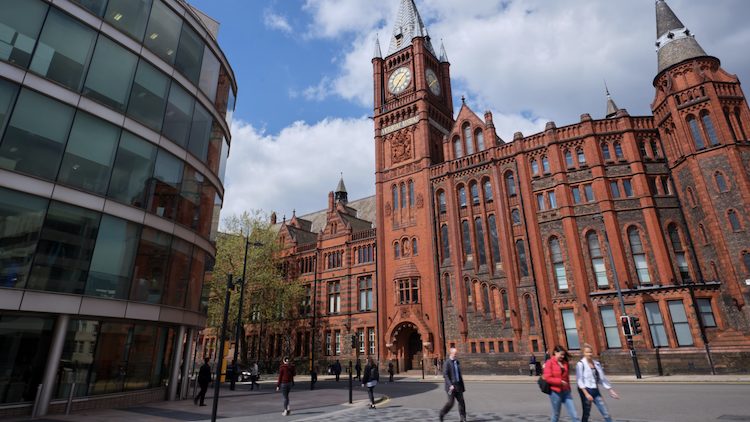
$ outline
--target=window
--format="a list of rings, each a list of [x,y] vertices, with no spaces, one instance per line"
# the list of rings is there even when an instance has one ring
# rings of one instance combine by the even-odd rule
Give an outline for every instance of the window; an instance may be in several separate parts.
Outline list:
[[[397,281],[399,300],[399,304],[414,304],[419,303],[419,283],[418,279],[401,279]]]
[[[167,279],[168,259],[173,236],[166,233],[145,227],[142,231],[135,263],[135,268],[130,295],[130,300],[154,303],[161,303],[162,289]]]
[[[195,31],[191,29],[189,25],[183,25],[179,43],[174,67],[196,86],[199,84],[200,75],[202,60],[204,53],[204,46],[202,41]]]
[[[691,208],[695,208],[696,206],[696,199],[694,195],[693,191],[691,187],[686,188],[686,192],[688,199],[688,203]]]
[[[463,126],[463,132],[464,138],[466,145],[466,149],[467,155],[471,155],[474,154],[474,145],[472,137],[471,127],[467,124]]]
[[[532,298],[529,294],[524,296],[525,301],[526,311],[528,319],[529,327],[535,327],[535,316]]]
[[[547,174],[550,173],[550,166],[549,161],[546,155],[543,155],[541,159],[542,165],[542,169],[543,173]]]
[[[358,278],[359,290],[359,311],[371,311],[373,308],[373,291],[372,276],[367,276]]]
[[[395,215],[395,212],[398,208],[398,189],[396,185],[392,185],[392,200],[394,213]]]
[[[106,11],[105,20],[119,30],[129,35],[139,41],[143,39],[146,24],[151,6],[152,0],[110,0]]]
[[[482,304],[484,313],[489,316],[491,314],[490,297],[489,292],[489,288],[487,284],[483,284],[482,287]]]
[[[414,238],[411,240],[412,254],[414,256],[418,255],[418,243],[416,238]]]
[[[337,331],[334,331],[334,339],[335,355],[340,355],[341,353],[341,333],[339,330],[335,330]]]
[[[219,138],[215,136],[212,138],[211,134],[214,127],[213,119],[210,113],[196,101],[192,120],[188,144],[188,151],[196,157],[202,162],[206,163],[208,156],[209,148],[214,149],[218,147]]]
[[[336,314],[340,312],[341,303],[340,294],[340,282],[336,281],[334,282],[329,282],[327,287],[328,289],[328,314]]]
[[[574,186],[573,188],[572,186],[572,193],[574,204],[580,204],[581,202],[581,196],[580,189],[578,186]]]
[[[120,112],[125,112],[138,61],[136,56],[105,36],[99,36],[84,85],[82,93],[87,96],[108,106]]]
[[[622,180],[623,184],[623,190],[626,198],[627,197],[632,197],[633,195],[633,191],[632,186],[631,179],[624,179]]]
[[[572,154],[569,149],[568,151],[567,148],[564,152],[564,155],[566,166],[569,169],[574,167],[574,163]]]
[[[610,188],[613,199],[619,199],[620,197],[620,190],[617,181],[611,181],[610,184]]]
[[[443,261],[450,259],[450,251],[448,233],[448,229],[447,225],[441,225],[441,245],[442,257]]]
[[[739,219],[736,212],[733,210],[728,210],[727,214],[732,230],[736,232],[741,230],[741,227]]]
[[[553,265],[553,273],[559,290],[568,290],[568,283],[559,240],[557,237],[552,237],[549,242],[550,254],[550,258]]]
[[[665,176],[661,178],[662,190],[663,194],[666,195],[672,195],[673,189],[672,191],[671,183],[669,177]]]
[[[705,142],[701,130],[697,121],[694,116],[688,116],[687,121],[690,128],[691,134],[696,147],[696,149],[700,150],[705,148]]]
[[[3,0],[0,6],[4,12],[0,16],[0,31],[2,35],[0,39],[0,59],[24,68],[28,66],[38,36],[47,13],[47,4],[41,1],[12,1]]]
[[[600,312],[607,342],[607,348],[613,349],[622,347],[618,326],[617,319],[614,311],[613,306],[600,306]]]
[[[750,252],[745,251],[744,253],[743,251],[742,257],[745,268],[747,274],[750,274]]]
[[[703,112],[701,115],[701,119],[703,124],[703,128],[708,136],[709,141],[712,146],[719,145],[720,143],[715,131],[711,118],[707,112]]]
[[[467,299],[467,304],[469,305],[473,304],[473,300],[472,287],[471,283],[468,278],[464,278],[464,287]]]
[[[681,279],[685,281],[691,280],[686,254],[683,248],[679,233],[676,225],[673,223],[668,226],[668,234],[671,242],[675,257],[675,260],[679,270]]]
[[[539,175],[539,168],[538,163],[536,159],[532,159],[530,164],[531,164],[532,175],[537,176]]]
[[[473,207],[474,206],[478,206],[480,202],[478,184],[477,186],[476,182],[472,182],[470,185],[470,190],[472,202]]]
[[[471,353],[477,353],[476,343],[475,342],[471,342],[470,344],[471,348]]]
[[[411,208],[414,207],[415,201],[414,182],[410,179],[407,184],[408,184],[409,207]]]
[[[357,348],[360,354],[365,352],[365,335],[364,328],[360,328],[358,329],[357,330]]]
[[[109,197],[130,205],[141,208],[145,208],[148,182],[152,175],[157,152],[157,147],[149,142],[123,130],[114,163],[108,194]]]
[[[180,87],[178,83],[172,83],[169,94],[167,103],[165,116],[162,129],[162,133],[168,138],[179,145],[184,148],[187,146],[191,123],[194,110],[195,101],[189,93]]]
[[[325,341],[326,355],[331,355],[332,353],[332,334],[330,331],[326,331],[325,337],[326,335]]]
[[[142,59],[138,65],[128,105],[127,114],[147,126],[156,131],[160,131],[162,126],[167,95],[170,83],[168,77]]]
[[[205,46],[204,51],[199,83],[199,88],[208,98],[212,102],[215,100],[218,87],[218,82],[221,71],[221,66],[219,61],[209,48]]]
[[[609,282],[598,236],[596,232],[591,231],[586,236],[592,267],[597,283],[597,287],[604,288],[609,287]]]
[[[160,1],[156,1],[152,7],[145,38],[144,45],[148,48],[168,64],[173,65],[175,60],[182,24],[182,20],[168,7]]]
[[[438,205],[439,213],[444,215],[447,211],[446,204],[446,196],[445,192],[441,190],[441,191],[438,192]]]
[[[610,151],[609,146],[606,142],[602,142],[601,145],[602,156],[605,161],[610,161],[611,159]]]
[[[563,323],[565,331],[567,344],[569,350],[576,350],[580,349],[580,345],[579,338],[573,309],[565,309],[561,311]]]
[[[75,2],[80,4],[80,6],[85,8],[95,15],[99,17],[103,17],[105,9],[107,4],[107,0],[72,0]]]
[[[580,166],[582,166],[586,165],[586,159],[585,154],[582,148],[577,148],[576,151],[577,159],[579,167]]]
[[[477,252],[479,263],[479,265],[486,265],[486,259],[485,246],[484,233],[483,226],[481,218],[476,218],[475,221],[476,238],[477,244]]]
[[[368,331],[368,336],[369,354],[374,356],[375,352],[375,348],[376,344],[375,339],[375,328],[369,326]]]
[[[29,174],[49,180],[53,180],[57,174],[58,170],[74,115],[73,108],[26,89],[22,89],[18,97],[14,111],[8,123],[5,135],[0,146],[0,167]],[[45,116],[44,124],[40,124],[39,116]]]
[[[37,241],[43,224],[49,201],[40,197],[29,195],[12,190],[0,188],[0,243],[2,247],[2,255],[0,255],[0,278],[4,287],[14,287],[21,288],[25,287],[33,258],[36,250]]]
[[[549,193],[548,191],[548,198],[550,206],[550,209],[556,209],[557,207],[557,205],[555,193],[554,191],[550,191]]]
[[[703,242],[703,244],[708,244],[708,238],[704,227],[703,224],[699,224],[699,231],[701,235],[701,239]]]
[[[187,294],[187,283],[184,282],[189,279],[189,272],[192,254],[193,245],[174,236],[171,246],[171,250],[169,260],[169,270],[162,297],[162,304],[177,307],[184,307]]]
[[[748,140],[744,128],[743,123],[740,112],[740,110],[737,106],[734,111],[736,121],[739,129],[741,133],[743,141],[744,140]]]
[[[444,276],[444,297],[447,303],[450,303],[452,300],[452,283],[450,274],[446,273]]]
[[[501,292],[501,297],[503,309],[503,313],[506,327],[510,325],[511,311],[509,307],[508,295],[506,291],[504,290],[502,291]]]
[[[400,206],[402,209],[406,208],[407,201],[407,197],[406,186],[403,182],[400,185]]]
[[[455,137],[453,141],[453,146],[455,158],[461,158],[463,155],[463,151],[461,141],[459,137]]]
[[[511,217],[513,225],[520,225],[521,223],[521,219],[520,212],[519,210],[514,208],[511,212]]]
[[[96,38],[96,32],[89,27],[82,24],[53,7],[46,20],[43,28],[29,68],[32,71],[75,91],[80,90],[88,63]]]
[[[638,141],[639,152],[640,154],[641,159],[645,159],[650,158],[646,149],[646,145],[645,141]]]
[[[161,217],[173,220],[176,218],[176,214],[179,194],[179,190],[182,181],[183,167],[183,162],[173,155],[163,150],[159,150],[157,156],[155,165],[153,179],[149,181],[150,195],[147,210]]]
[[[481,151],[485,149],[485,146],[483,133],[480,129],[475,132],[475,135],[477,142],[478,147],[478,151]]]
[[[584,189],[584,193],[586,201],[587,202],[591,202],[595,200],[593,189],[591,184],[585,184],[583,185]]]
[[[488,218],[488,227],[490,239],[491,252],[492,256],[491,258],[494,263],[498,264],[502,262],[500,251],[498,234],[495,215],[489,215]]]
[[[479,348],[480,353],[486,353],[486,349],[485,342],[480,342],[479,344],[480,348],[480,350]]]
[[[312,292],[312,287],[308,284],[304,286],[304,291],[299,312],[300,316],[310,315],[312,310],[312,299],[313,301]]]
[[[620,143],[618,142],[616,142],[612,145],[614,146],[615,154],[615,155],[618,160],[623,158],[624,157],[622,148]]]
[[[546,203],[544,199],[544,194],[542,193],[537,193],[536,196],[537,206],[539,211],[544,211],[546,208]]]
[[[651,283],[645,251],[642,243],[638,229],[634,227],[630,227],[627,232],[636,271],[640,284],[649,284]]]
[[[466,194],[465,187],[462,185],[458,187],[459,206],[463,208],[467,206],[466,198]]]
[[[14,104],[18,90],[18,86],[2,79],[0,79],[0,135],[4,131],[6,119],[11,108]]]
[[[508,195],[512,197],[516,195],[516,187],[514,178],[514,174],[511,172],[506,172],[505,177],[506,187]]]
[[[673,300],[668,302],[668,306],[673,326],[676,335],[678,346],[692,346],[694,343],[688,320],[682,300]]]
[[[487,180],[483,182],[484,198],[485,202],[492,202],[493,198],[493,196],[491,184],[489,180]]]
[[[722,172],[717,171],[715,174],[715,178],[716,184],[717,187],[720,192],[725,192],[729,191],[729,189],[726,180]]]
[[[495,353],[495,343],[494,341],[490,341],[489,343],[488,341],[489,353]]]
[[[717,326],[715,318],[713,314],[712,307],[710,299],[697,299],[696,301],[704,327],[708,328]]]
[[[522,277],[529,276],[529,271],[526,256],[525,248],[523,240],[516,240],[516,248],[518,256],[519,266],[519,271]]]
[[[659,148],[656,140],[652,139],[651,141],[650,139],[650,144],[651,150],[655,159],[658,159],[660,155]]]
[[[472,246],[471,244],[469,222],[466,220],[462,220],[462,238],[464,257],[465,260],[472,255]]]
[[[646,315],[653,344],[654,347],[667,347],[669,346],[661,312],[659,308],[659,304],[655,302],[644,303]]]

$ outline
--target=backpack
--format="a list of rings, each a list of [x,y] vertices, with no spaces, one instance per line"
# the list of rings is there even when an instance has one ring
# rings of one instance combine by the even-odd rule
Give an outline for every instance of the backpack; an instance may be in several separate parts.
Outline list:
[[[551,388],[549,384],[543,377],[544,376],[540,376],[537,381],[537,383],[539,387],[541,392],[548,395],[551,393]]]
[[[378,371],[376,366],[372,366],[370,369],[369,380],[377,380],[379,377]]]

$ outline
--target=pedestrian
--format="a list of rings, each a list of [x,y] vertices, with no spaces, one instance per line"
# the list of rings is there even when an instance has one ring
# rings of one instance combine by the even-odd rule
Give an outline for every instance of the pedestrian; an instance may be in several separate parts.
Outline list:
[[[336,382],[338,382],[340,378],[340,375],[342,371],[342,367],[338,359],[333,365],[332,369],[334,373]]]
[[[535,372],[537,362],[536,358],[534,354],[532,354],[529,360],[529,376],[533,376],[534,370]]]
[[[569,372],[568,355],[567,350],[563,347],[558,345],[553,350],[553,356],[544,364],[544,379],[549,384],[551,389],[550,396],[552,411],[551,422],[557,422],[559,419],[561,407],[563,404],[573,422],[579,422],[574,402],[571,395],[571,389],[569,381]]]
[[[364,369],[364,375],[362,379],[362,387],[366,386],[368,389],[368,393],[370,401],[369,409],[375,409],[374,388],[378,384],[379,378],[379,374],[378,367],[375,361],[371,357],[367,359],[367,363]]]
[[[576,370],[576,378],[583,409],[581,422],[588,422],[591,411],[592,403],[595,404],[605,421],[606,422],[613,422],[608,409],[600,392],[598,387],[600,384],[609,391],[610,396],[615,399],[619,398],[606,376],[600,362],[594,359],[593,347],[588,344],[584,344],[583,349],[583,358],[577,363]]]
[[[198,383],[200,390],[198,394],[194,398],[194,404],[202,406],[207,406],[204,402],[207,389],[212,377],[211,370],[209,363],[209,358],[205,356],[204,360],[204,364],[200,367],[198,377]]]
[[[233,359],[231,363],[228,367],[226,371],[226,375],[230,383],[230,390],[233,391],[235,390],[235,386],[239,373],[239,369],[237,365],[236,360]]]
[[[296,375],[294,366],[289,363],[289,358],[284,356],[283,362],[279,369],[279,378],[278,376],[276,391],[281,391],[283,396],[283,403],[284,409],[282,413],[285,416],[290,415],[289,398],[289,394],[294,384],[294,376]]]
[[[251,391],[255,389],[255,388],[260,389],[260,386],[257,381],[258,381],[259,377],[259,371],[258,362],[256,361],[251,365],[250,369]]]
[[[394,382],[394,366],[392,361],[388,363],[389,382],[390,383]]]
[[[359,359],[357,359],[355,366],[356,376],[355,380],[356,379],[361,381],[361,372],[362,368]]]
[[[443,374],[446,392],[448,396],[448,400],[439,413],[440,421],[443,421],[446,414],[450,411],[453,406],[455,401],[458,401],[459,414],[461,422],[466,422],[466,414],[465,403],[463,395],[465,391],[465,387],[461,371],[459,362],[456,358],[457,352],[457,348],[450,348],[449,353],[449,359],[446,360],[443,366]]]
[[[311,379],[311,390],[314,390],[318,377],[316,368],[313,368],[311,371],[310,375]]]

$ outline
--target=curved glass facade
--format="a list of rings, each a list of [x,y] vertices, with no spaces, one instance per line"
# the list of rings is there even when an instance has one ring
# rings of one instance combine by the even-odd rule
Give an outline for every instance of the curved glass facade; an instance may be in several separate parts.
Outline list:
[[[0,350],[11,351],[0,355],[0,405],[33,401],[38,384],[44,384],[44,367],[50,359],[60,361],[49,397],[65,397],[72,381],[77,383],[76,396],[94,395],[164,386],[172,369],[174,349],[184,343],[178,333],[203,325],[207,299],[203,280],[211,269],[215,252],[213,243],[224,191],[223,180],[231,137],[229,130],[237,90],[232,71],[202,17],[181,0],[75,0],[54,2],[41,0],[0,0],[0,146]],[[60,356],[49,355],[55,341],[64,343]]]

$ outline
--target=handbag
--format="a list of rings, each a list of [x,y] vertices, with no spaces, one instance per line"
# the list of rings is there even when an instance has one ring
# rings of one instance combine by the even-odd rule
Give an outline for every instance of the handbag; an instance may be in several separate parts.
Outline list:
[[[548,395],[551,393],[551,389],[550,384],[542,377],[544,376],[540,376],[537,381],[537,383],[539,387],[541,392]]]

